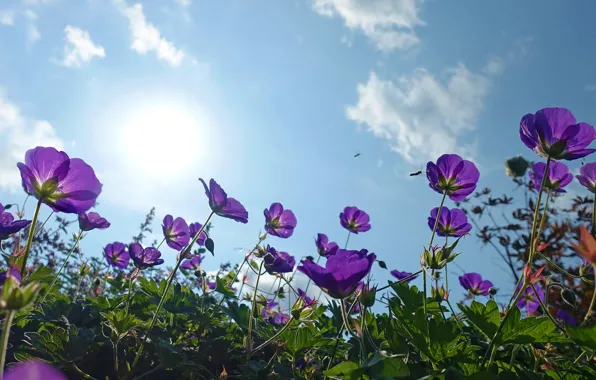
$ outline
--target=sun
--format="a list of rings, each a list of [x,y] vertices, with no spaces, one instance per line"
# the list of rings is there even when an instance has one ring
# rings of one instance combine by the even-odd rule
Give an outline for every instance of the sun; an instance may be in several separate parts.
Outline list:
[[[127,163],[135,174],[142,174],[148,177],[166,179],[176,177],[185,172],[186,169],[197,164],[204,152],[205,143],[201,144],[201,136],[204,126],[193,113],[183,107],[172,105],[151,105],[143,108],[132,114],[130,118],[123,123],[119,134],[120,148],[122,155]]]

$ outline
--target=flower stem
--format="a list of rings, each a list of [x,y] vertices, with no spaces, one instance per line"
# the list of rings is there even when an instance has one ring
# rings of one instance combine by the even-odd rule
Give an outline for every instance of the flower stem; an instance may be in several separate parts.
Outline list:
[[[0,379],[2,379],[5,365],[6,361],[6,357],[10,332],[11,327],[15,313],[14,311],[7,311],[4,323],[2,334],[0,350]]]
[[[427,336],[430,340],[430,334],[428,321],[427,300],[427,275],[426,270],[423,269],[423,285],[424,289],[423,300],[423,305],[425,320]],[[436,218],[435,222],[431,236],[428,249],[430,252],[432,249],[432,245],[436,232],[439,222],[440,216],[444,202],[448,193],[444,192],[441,202],[438,209]]]
[[[595,281],[595,286],[590,304],[587,312],[581,325],[584,326],[591,317],[592,311],[595,305],[596,301],[596,283]],[[594,269],[594,273],[596,273],[596,264],[592,264],[592,265]]]
[[[185,257],[184,251],[189,252],[194,244],[199,238],[203,230],[210,220],[214,213],[211,211],[207,219],[193,239],[181,253],[174,269],[168,279],[163,293],[149,326],[146,331],[141,345],[131,366],[128,378],[132,377],[135,368],[142,353],[148,338],[155,324],[160,311],[164,303],[170,287],[175,277],[175,275]]]
[[[257,296],[260,279],[262,273],[262,269],[264,264],[264,259],[260,264],[254,291],[252,304],[251,311],[249,317],[249,321],[248,332],[246,342],[247,357],[250,359],[252,344],[251,337],[254,317],[256,306]]]
[[[283,333],[290,325],[294,320],[292,316],[290,318],[286,324],[273,336],[263,343],[254,349],[253,352],[259,351],[260,350],[269,344]]]
[[[596,236],[596,194],[594,198],[592,217],[592,225],[591,232],[593,236]]]
[[[42,300],[41,299],[41,303],[43,303],[54,286],[60,276],[72,254],[76,248],[79,242],[82,237],[82,230],[79,230],[79,232],[75,241],[73,245],[59,270],[55,276],[49,288],[46,292]]]
[[[127,301],[125,310],[128,315],[128,312],[130,304],[132,297],[132,289],[133,283],[138,271],[138,269],[135,269],[131,274],[130,278],[129,279],[129,284]]]
[[[537,224],[540,205],[544,188],[546,183],[546,179],[548,178],[548,173],[550,165],[551,159],[552,158],[548,157],[543,175],[543,176],[536,203],[533,220],[530,243],[530,253],[528,261],[528,264],[531,265],[533,257],[535,250],[535,242],[534,242],[536,235],[535,236]]]
[[[346,310],[344,299],[341,299],[339,303],[340,303],[340,308],[344,326],[346,331],[351,335],[355,337],[357,337],[357,335],[352,331],[350,327],[348,314]],[[355,305],[357,301],[353,304]]]
[[[463,333],[463,331],[459,321],[459,319],[455,313],[453,308],[449,300],[449,296],[447,295],[446,300],[446,301],[454,319],[455,319],[457,325],[461,332]],[[445,284],[447,293],[448,295],[450,291],[448,283],[448,274],[447,263],[445,266]],[[447,245],[447,240],[446,243]]]
[[[492,350],[496,349],[495,342],[498,338],[503,328],[505,323],[509,317],[513,309],[519,300],[522,296],[528,284],[525,281],[517,294],[514,299],[513,302],[507,310],[505,315],[498,328],[495,334],[491,340],[486,352],[481,363],[480,368],[482,369],[488,357],[489,352],[492,356]]]
[[[351,231],[348,231],[348,235],[346,240],[344,250],[346,250],[347,249],[351,234]]]
[[[34,215],[30,227],[27,243],[23,259],[21,270],[21,277],[24,277],[26,266],[27,261],[30,251],[35,231],[35,227],[37,222],[42,202],[39,200],[36,207]]]
[[[165,242],[166,238],[162,239],[162,240],[156,248],[156,249],[160,250],[159,249],[164,242]]]
[[[535,296],[544,312],[559,330],[565,335],[567,335],[565,331],[554,318],[553,318],[548,309],[548,306],[543,302],[538,293],[534,285],[535,284],[530,283],[529,285],[531,288]],[[548,295],[547,293],[546,298]]]

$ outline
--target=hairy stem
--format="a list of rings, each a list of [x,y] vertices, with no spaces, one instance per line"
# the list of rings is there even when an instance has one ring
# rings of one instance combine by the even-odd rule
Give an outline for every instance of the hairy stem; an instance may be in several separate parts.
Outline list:
[[[0,379],[4,378],[3,377],[4,369],[6,361],[6,357],[11,327],[15,313],[13,310],[7,312],[5,319],[1,338],[0,355]]]
[[[247,355],[250,359],[252,344],[252,331],[254,316],[256,308],[257,295],[260,279],[262,273],[262,269],[264,264],[264,259],[260,265],[253,296],[251,311],[249,317],[249,323],[246,344]]]
[[[39,200],[36,207],[34,215],[30,227],[27,243],[23,259],[21,269],[21,277],[24,277],[27,262],[31,247],[35,231],[35,227],[39,216],[39,212],[42,204],[41,200]]]
[[[584,326],[591,317],[592,311],[595,305],[596,301],[596,280],[595,282],[595,286],[590,304],[587,312],[581,325]],[[594,269],[594,273],[596,273],[596,264],[592,264],[592,265]]]

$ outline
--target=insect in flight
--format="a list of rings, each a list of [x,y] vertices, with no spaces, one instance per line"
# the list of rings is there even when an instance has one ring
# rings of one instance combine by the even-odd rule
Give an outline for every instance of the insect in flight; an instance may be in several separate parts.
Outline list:
[[[362,154],[360,153],[356,153],[354,156],[354,158],[358,157]]]

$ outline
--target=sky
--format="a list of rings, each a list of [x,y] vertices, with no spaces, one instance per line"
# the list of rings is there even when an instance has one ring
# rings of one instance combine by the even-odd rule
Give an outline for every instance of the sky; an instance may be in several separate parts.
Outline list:
[[[129,240],[151,206],[157,207],[153,238],[160,240],[160,221],[167,213],[202,223],[210,211],[199,178],[215,178],[230,195],[244,204],[250,214],[248,225],[220,218],[213,220],[217,255],[204,263],[212,271],[222,261],[241,262],[242,250],[252,248],[264,226],[263,210],[275,201],[294,211],[299,222],[292,239],[268,238],[267,243],[296,256],[315,255],[314,237],[321,231],[343,246],[347,233],[339,224],[339,214],[345,206],[356,206],[371,214],[371,231],[351,237],[349,249],[368,248],[391,268],[413,272],[419,269],[419,256],[430,237],[427,219],[430,209],[439,205],[441,196],[429,189],[425,176],[409,177],[443,153],[457,153],[475,162],[481,173],[479,186],[506,192],[514,187],[504,176],[503,160],[518,154],[538,160],[519,140],[519,119],[544,107],[569,107],[579,120],[596,124],[596,50],[592,20],[596,4],[583,0],[570,7],[559,1],[448,2],[435,0],[146,0],[1,0],[0,5],[0,202],[6,204],[24,200],[16,163],[23,160],[26,150],[39,145],[57,147],[93,166],[104,187],[96,210],[112,223],[111,229],[90,233],[81,244],[88,255],[100,255],[106,243]],[[457,261],[463,270],[479,272],[505,291],[514,287],[497,255],[470,235],[460,243],[462,255]],[[451,268],[450,289],[456,300],[464,294],[457,281],[461,269]],[[375,266],[374,279],[385,285],[390,273]],[[175,261],[175,252],[166,247],[162,253],[170,265]],[[583,192],[577,184],[572,184],[570,195]],[[50,214],[44,207],[41,218]]]

